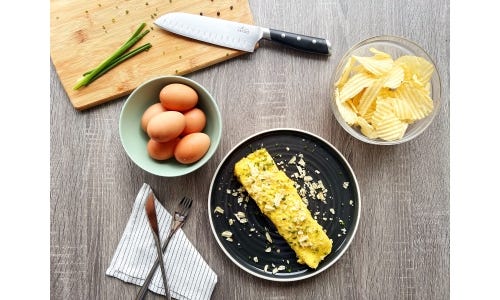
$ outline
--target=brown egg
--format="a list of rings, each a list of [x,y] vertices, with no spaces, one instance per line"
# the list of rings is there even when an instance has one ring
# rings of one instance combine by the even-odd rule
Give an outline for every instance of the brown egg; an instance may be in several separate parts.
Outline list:
[[[156,141],[152,139],[149,140],[147,144],[147,150],[150,157],[156,160],[166,160],[172,158],[174,155],[174,151],[175,147],[180,140],[180,138],[176,138],[172,140],[167,142],[161,143]]]
[[[194,108],[184,113],[185,118],[186,122],[186,125],[181,135],[185,135],[196,132],[201,132],[204,128],[206,124],[206,117],[204,113],[201,109],[197,108]]]
[[[202,158],[207,152],[210,146],[210,138],[207,134],[198,132],[189,134],[181,138],[174,151],[174,155],[176,159],[179,163],[186,164],[190,164],[195,162]]]
[[[175,111],[165,111],[167,112],[162,112],[152,117],[147,126],[147,133],[150,138],[158,142],[166,142],[171,140],[177,137],[181,134],[185,127],[185,118],[183,114],[179,112]]]
[[[141,126],[144,131],[147,131],[147,125],[150,119],[154,116],[162,112],[165,112],[166,110],[161,103],[158,102],[148,107],[144,112],[141,119]]]
[[[160,92],[159,97],[161,103],[167,110],[186,111],[195,107],[198,102],[198,94],[194,89],[189,86],[183,84],[177,83],[167,84]]]

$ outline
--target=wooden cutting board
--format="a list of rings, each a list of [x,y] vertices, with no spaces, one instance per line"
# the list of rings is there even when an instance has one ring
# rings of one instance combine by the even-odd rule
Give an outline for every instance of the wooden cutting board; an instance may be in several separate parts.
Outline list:
[[[150,78],[165,75],[183,75],[245,53],[196,41],[172,34],[157,27],[153,22],[156,18],[168,12],[179,11],[253,24],[253,18],[247,0],[125,0],[119,1],[101,0],[97,1],[77,0],[51,0],[51,59],[72,104],[77,110],[83,110],[129,94],[140,84]],[[73,86],[83,73],[96,67],[119,48],[135,31],[144,21],[150,31],[133,49],[149,42],[153,45],[149,51],[141,53],[116,67],[89,85],[78,90],[73,90]]]

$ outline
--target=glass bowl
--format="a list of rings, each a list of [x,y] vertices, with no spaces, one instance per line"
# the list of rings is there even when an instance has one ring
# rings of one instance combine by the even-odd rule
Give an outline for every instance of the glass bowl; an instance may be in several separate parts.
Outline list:
[[[379,145],[395,145],[410,141],[418,136],[431,124],[438,112],[441,104],[441,82],[439,74],[435,64],[425,50],[415,43],[402,37],[394,36],[377,36],[362,41],[354,46],[344,54],[335,71],[333,78],[331,94],[331,105],[335,118],[345,131],[357,139],[367,143]],[[378,138],[369,138],[361,132],[360,127],[356,125],[350,126],[344,119],[340,112],[335,99],[336,84],[342,76],[344,68],[348,62],[351,56],[374,56],[370,49],[372,48],[387,53],[395,60],[400,57],[406,55],[417,56],[423,58],[433,65],[434,71],[430,79],[430,96],[433,101],[433,109],[426,117],[409,124],[402,138],[388,141]]]

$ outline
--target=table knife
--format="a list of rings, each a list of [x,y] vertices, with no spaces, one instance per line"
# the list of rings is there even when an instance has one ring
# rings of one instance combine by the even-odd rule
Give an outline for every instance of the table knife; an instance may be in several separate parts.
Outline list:
[[[273,29],[216,18],[179,12],[173,12],[161,16],[154,21],[154,24],[167,31],[180,35],[205,42],[221,46],[248,52],[253,52],[258,42],[263,38],[302,51],[326,55],[331,55],[331,43],[326,39],[314,37]]]
[[[162,278],[167,299],[171,299],[169,291],[164,263],[163,253],[160,240],[160,236],[155,205],[155,200],[152,191],[149,195],[147,200],[145,204],[145,209],[148,219],[153,235],[157,252],[158,259],[160,260],[160,266]]]

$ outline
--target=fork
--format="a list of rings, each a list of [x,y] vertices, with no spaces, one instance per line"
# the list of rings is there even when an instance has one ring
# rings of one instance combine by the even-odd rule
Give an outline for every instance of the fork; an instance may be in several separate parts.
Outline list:
[[[165,251],[172,237],[178,229],[183,226],[187,218],[190,209],[192,205],[192,199],[187,197],[183,197],[179,203],[171,222],[170,231],[162,247],[162,252],[166,252]],[[148,291],[148,287],[153,277],[156,270],[160,263],[160,259],[158,257],[146,278],[144,283],[140,290],[135,299],[138,300],[143,299]],[[166,289],[166,295],[168,299],[171,299],[168,289]]]

